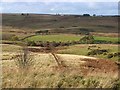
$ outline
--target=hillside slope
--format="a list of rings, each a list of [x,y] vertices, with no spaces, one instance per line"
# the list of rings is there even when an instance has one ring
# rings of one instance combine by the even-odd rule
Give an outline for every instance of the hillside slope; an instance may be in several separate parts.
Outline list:
[[[48,15],[34,14],[30,14],[27,16],[28,15],[14,14],[4,14],[2,15],[3,27],[10,27],[14,28],[23,29],[30,30],[28,29],[37,30],[43,30],[48,29],[54,32],[61,32],[68,33],[68,31],[72,33],[75,32],[79,32],[80,30],[84,30],[84,29],[89,31],[96,32],[117,32],[118,30],[118,26],[117,21],[118,23],[118,17],[87,17],[71,15],[59,16],[61,15]]]

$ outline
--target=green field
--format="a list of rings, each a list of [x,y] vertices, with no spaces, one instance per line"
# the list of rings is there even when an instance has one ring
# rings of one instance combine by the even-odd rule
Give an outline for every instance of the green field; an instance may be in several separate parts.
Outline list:
[[[97,40],[106,41],[117,42],[119,38],[117,37],[110,37],[98,36],[94,36],[95,40]]]
[[[31,41],[48,41],[52,42],[53,41],[58,42],[62,42],[75,41],[79,41],[83,36],[84,35],[79,36],[81,35],[68,35],[70,34],[66,35],[62,34],[64,35],[60,34],[57,34],[59,35],[38,35],[27,38],[26,40]],[[97,40],[104,41],[102,40],[106,41],[110,41],[113,42],[113,43],[118,41],[118,38],[116,37],[112,37],[98,36],[94,36],[94,39]]]
[[[84,55],[87,56],[87,54],[89,50],[88,50],[89,44],[81,44],[81,45],[72,45],[73,46],[66,47],[62,49],[57,51],[57,53],[61,53],[61,54],[74,54],[74,55]],[[108,44],[93,44],[93,45],[96,45],[98,47],[99,46],[101,49],[106,49],[109,50],[109,53],[115,53],[115,52],[118,52],[118,45],[112,45],[112,44],[109,44],[109,45]],[[93,57],[103,58],[102,59],[109,59],[107,58],[107,55],[104,55],[102,54],[102,55],[94,55]],[[113,58],[111,58],[111,60],[118,60],[118,57],[113,57]],[[92,44],[91,44],[92,45]]]
[[[72,41],[76,41],[81,40],[79,39],[83,36],[70,35],[64,35],[60,34],[58,35],[38,35],[25,39],[29,41],[29,40],[32,41],[48,41],[53,42],[51,41],[59,42],[63,42]]]

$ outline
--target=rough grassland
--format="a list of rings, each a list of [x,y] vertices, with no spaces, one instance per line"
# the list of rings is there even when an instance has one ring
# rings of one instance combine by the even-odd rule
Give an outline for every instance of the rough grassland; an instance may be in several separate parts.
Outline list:
[[[108,66],[109,64],[105,61],[107,63],[103,63],[100,61],[99,60],[98,65],[93,66],[94,68],[95,70],[93,72],[93,68],[90,68],[89,65],[93,65],[96,63],[88,63],[88,68],[83,66],[85,65],[82,65],[86,63],[87,66],[87,62],[84,60],[81,59],[84,58],[90,58],[87,60],[92,59],[89,61],[94,61],[97,59],[84,56],[75,55],[71,55],[63,54],[64,55],[59,54],[57,55],[61,58],[59,59],[68,67],[62,68],[58,68],[58,66],[55,60],[51,54],[45,54],[35,53],[31,53],[32,57],[32,58],[34,61],[32,66],[27,70],[23,69],[19,69],[14,60],[17,60],[15,59],[9,59],[10,57],[19,53],[20,51],[20,47],[15,45],[2,45],[3,47],[3,53],[4,55],[8,55],[9,58],[6,58],[6,60],[3,59],[2,64],[2,76],[3,74],[2,81],[2,88],[68,88],[66,87],[73,88],[77,88],[75,87],[82,88],[110,88],[115,87],[115,86],[118,82],[118,74],[116,73],[116,69],[113,68],[117,68],[115,64],[114,65],[113,64],[114,62],[111,63],[108,61],[111,64],[109,65],[113,65],[113,66],[108,69],[102,70],[104,68],[108,68]],[[87,47],[83,45],[79,46],[82,48]],[[111,71],[112,67],[114,71],[114,72]],[[99,64],[100,62],[102,66],[99,66]],[[97,66],[100,68],[95,68]],[[87,71],[87,76],[86,73],[86,69]],[[78,46],[76,45],[76,47],[80,47]],[[73,47],[70,48],[73,49]]]
[[[17,67],[14,61],[15,60],[11,60],[3,61],[2,63],[3,67],[2,74],[3,72],[2,83],[2,87],[5,88],[69,88],[67,87],[72,88],[110,88],[115,87],[116,84],[118,79],[117,77],[117,73],[112,74],[112,72],[107,74],[100,72],[96,73],[92,73],[90,72],[88,76],[82,75],[81,68],[79,67],[83,65],[80,65],[85,62],[76,57],[75,55],[74,60],[71,59],[73,59],[71,55],[65,59],[64,57],[64,60],[65,64],[69,66],[67,67],[62,69],[61,67],[60,70],[57,66],[57,64],[54,59],[52,55],[51,57],[51,54],[38,54],[32,53],[32,54],[34,58],[34,65],[29,68],[28,70],[20,69]],[[75,57],[77,58],[75,59]]]

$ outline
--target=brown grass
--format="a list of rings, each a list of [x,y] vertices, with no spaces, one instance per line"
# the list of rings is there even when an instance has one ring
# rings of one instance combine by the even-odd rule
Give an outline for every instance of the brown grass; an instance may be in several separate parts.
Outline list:
[[[89,71],[88,75],[83,75],[81,70],[82,64],[85,64],[85,62],[82,63],[77,63],[77,60],[79,61],[82,59],[73,60],[67,60],[69,59],[70,59],[70,57],[63,60],[63,56],[60,56],[60,53],[58,56],[68,67],[60,69],[61,68],[57,69],[58,65],[54,59],[53,61],[53,56],[50,54],[44,54],[32,53],[30,54],[34,56],[34,62],[35,62],[32,68],[28,70],[27,70],[23,73],[19,70],[14,61],[15,60],[7,61],[3,61],[3,79],[2,87],[6,88],[53,88],[61,87],[65,88],[69,87],[76,88],[76,87],[83,88],[104,88],[110,88],[115,86],[115,83],[117,79],[117,76],[113,75],[113,73],[108,74],[110,75],[101,72],[91,73]],[[76,55],[75,57],[77,57]]]

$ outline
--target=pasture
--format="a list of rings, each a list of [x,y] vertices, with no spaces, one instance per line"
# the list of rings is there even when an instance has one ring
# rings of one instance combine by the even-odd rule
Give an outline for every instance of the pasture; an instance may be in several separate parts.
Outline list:
[[[110,54],[111,53],[119,52],[118,45],[108,44],[110,45],[106,44],[83,44],[81,45],[74,45],[62,48],[61,47],[61,51],[60,48],[57,52],[57,53],[64,54],[78,55],[83,55],[88,56],[87,53],[91,50],[88,49],[90,45],[91,46],[97,46],[94,48],[100,47],[102,49],[108,50]],[[107,59],[111,60],[118,61],[118,58],[120,57],[107,58],[107,55],[102,54],[100,55],[92,55],[92,57],[95,57],[103,59]]]
[[[79,41],[82,36],[78,35],[80,36],[73,35],[69,35],[59,34],[57,35],[37,35],[26,39],[26,40],[31,41],[45,41],[54,42],[52,41],[58,42],[62,42],[75,41]]]
[[[110,41],[114,43],[119,41],[119,37],[111,37],[99,36],[94,36],[95,40],[104,41]]]
[[[54,42],[52,41],[59,42],[67,42],[70,41],[68,42],[74,41],[78,41],[83,37],[86,35],[79,35],[65,34],[67,35],[63,34],[59,34],[57,35],[38,35],[27,38],[25,39],[28,41],[45,41]],[[110,42],[108,41],[114,42],[112,43],[118,42],[119,38],[117,37],[113,37],[99,36],[93,36],[96,42],[97,41],[103,41]]]

